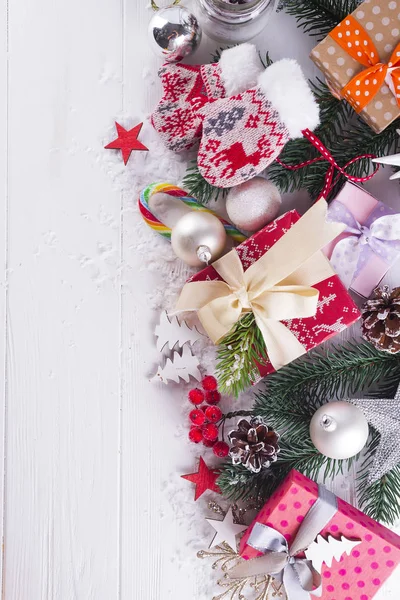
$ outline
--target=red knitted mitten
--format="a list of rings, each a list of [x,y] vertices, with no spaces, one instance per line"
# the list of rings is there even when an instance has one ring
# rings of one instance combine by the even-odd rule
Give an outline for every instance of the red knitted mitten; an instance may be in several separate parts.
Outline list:
[[[223,51],[220,61],[214,64],[204,65],[179,65],[166,64],[160,68],[159,73],[163,87],[163,96],[151,117],[152,123],[166,147],[174,151],[180,151],[190,148],[201,137],[202,125],[202,118],[198,111],[207,101],[225,97],[245,90],[255,85],[262,68],[255,46],[247,43],[242,45]]]
[[[233,96],[206,104],[198,111],[204,116],[202,137],[198,157],[198,166],[201,173],[208,182],[218,187],[232,187],[244,182],[260,173],[277,158],[288,140],[302,136],[302,130],[307,128],[313,130],[319,123],[319,109],[299,65],[294,60],[284,59],[267,68],[258,78],[258,86]]]

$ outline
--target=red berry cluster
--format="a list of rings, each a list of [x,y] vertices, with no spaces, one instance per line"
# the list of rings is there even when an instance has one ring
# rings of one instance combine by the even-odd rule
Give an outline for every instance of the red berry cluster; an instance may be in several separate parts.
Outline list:
[[[217,424],[224,415],[217,405],[220,402],[221,396],[217,389],[218,385],[216,379],[212,376],[205,376],[201,383],[203,389],[197,388],[190,390],[188,397],[190,402],[197,407],[188,414],[192,425],[189,434],[189,438],[192,442],[197,443],[203,442],[206,447],[212,447],[214,454],[220,457],[226,457],[229,451],[229,446],[223,441],[218,441],[219,429]]]

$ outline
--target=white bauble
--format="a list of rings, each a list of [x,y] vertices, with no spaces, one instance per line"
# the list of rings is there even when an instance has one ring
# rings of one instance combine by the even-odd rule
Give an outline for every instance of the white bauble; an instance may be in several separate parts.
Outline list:
[[[221,256],[224,250],[226,242],[226,234],[224,226],[218,218],[210,213],[199,211],[191,211],[179,219],[175,226],[172,228],[171,237],[172,248],[177,256],[190,266],[198,267],[214,261]]]
[[[258,231],[270,222],[277,216],[281,206],[281,196],[278,189],[273,183],[262,177],[256,177],[231,189],[228,194],[226,202],[226,209],[229,217],[233,224],[240,229],[251,232]]]
[[[369,428],[367,420],[362,411],[357,407],[345,401],[336,401],[325,404],[316,411],[311,420],[310,427],[310,434],[312,442],[320,453],[330,458],[337,459],[346,459],[356,455],[363,449],[367,441],[369,433]]]

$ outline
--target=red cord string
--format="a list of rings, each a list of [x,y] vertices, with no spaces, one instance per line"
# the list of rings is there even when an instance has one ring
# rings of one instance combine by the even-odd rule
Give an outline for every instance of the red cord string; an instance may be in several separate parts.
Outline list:
[[[366,154],[360,155],[350,160],[342,167],[339,166],[330,152],[324,145],[319,138],[308,129],[304,129],[302,133],[313,145],[321,154],[321,156],[303,162],[296,165],[289,165],[284,163],[279,159],[276,160],[281,166],[289,170],[295,171],[320,161],[327,160],[330,164],[326,174],[324,187],[318,199],[322,198],[326,198],[328,194],[337,182],[341,174],[350,181],[358,183],[365,182],[371,179],[379,169],[378,163],[373,172],[367,176],[361,177],[354,176],[347,173],[347,168],[354,163],[363,159],[372,159],[377,157],[373,154]],[[334,180],[335,169],[339,173]]]

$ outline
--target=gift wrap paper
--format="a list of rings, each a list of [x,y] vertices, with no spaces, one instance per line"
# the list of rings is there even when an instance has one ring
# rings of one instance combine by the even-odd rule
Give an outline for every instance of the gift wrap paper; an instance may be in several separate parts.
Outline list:
[[[334,217],[336,203],[340,203],[346,207],[360,224],[365,226],[370,227],[375,220],[383,216],[396,214],[394,210],[384,204],[376,199],[364,189],[352,183],[346,183],[341,191],[329,207],[329,211]],[[373,291],[378,285],[389,269],[392,265],[394,261],[389,262],[377,254],[370,252],[367,262],[363,260],[349,288],[359,295],[365,298],[370,297]],[[324,248],[325,255],[330,259],[337,243],[351,234],[343,233]]]
[[[400,537],[396,534],[344,501],[338,498],[338,511],[321,533],[325,540],[329,534],[338,540],[342,536],[352,540],[361,540],[348,557],[345,553],[338,563],[334,558],[331,567],[322,566],[322,579],[323,587],[322,600],[371,600],[389,577],[400,562]],[[294,539],[305,516],[318,497],[318,484],[294,470],[293,470],[268,501],[245,533],[240,544],[240,553],[243,558],[248,559],[262,556],[262,553],[249,546],[247,542],[255,523],[258,522],[278,530],[290,542]],[[400,597],[400,590],[396,592],[393,598]]]
[[[307,352],[345,329],[359,319],[360,312],[337,275],[332,270],[332,276],[312,286],[320,292],[316,316],[288,321],[282,321],[305,348]],[[262,256],[270,248],[300,219],[300,215],[293,209],[277,219],[245,241],[236,248],[237,252],[245,270]],[[208,281],[221,280],[221,278],[212,266],[212,264],[192,277],[189,281]],[[271,363],[257,366],[260,376],[254,382],[275,371]]]
[[[366,0],[351,14],[368,33],[375,45],[381,62],[387,63],[400,40],[400,0]],[[329,34],[323,41],[312,50],[310,57],[324,74],[328,83],[335,95],[341,97],[341,91],[355,75],[362,71],[366,68],[350,56]],[[384,84],[370,103],[361,111],[360,115],[376,133],[382,132],[393,120],[400,116],[400,111],[396,98],[390,90],[388,85]],[[342,25],[346,24],[344,19]]]

